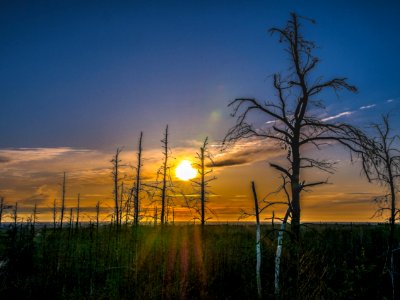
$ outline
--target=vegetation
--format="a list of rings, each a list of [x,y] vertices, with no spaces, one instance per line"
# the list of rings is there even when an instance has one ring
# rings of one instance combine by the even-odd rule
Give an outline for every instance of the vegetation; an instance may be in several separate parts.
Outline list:
[[[326,89],[357,91],[345,78],[335,78],[325,81],[313,74],[320,60],[312,54],[315,44],[302,36],[298,16],[294,14],[283,29],[273,28],[270,33],[279,35],[280,41],[286,45],[290,66],[288,75],[274,74],[273,87],[277,96],[276,101],[261,102],[255,99],[239,98],[230,103],[237,123],[227,133],[224,143],[228,144],[243,139],[268,139],[277,143],[286,157],[283,163],[270,162],[270,166],[279,172],[282,182],[274,194],[283,195],[284,200],[271,202],[267,197],[259,198],[253,181],[254,214],[243,212],[244,216],[255,216],[255,228],[251,225],[207,225],[206,206],[209,194],[213,162],[206,137],[197,156],[197,171],[200,178],[191,180],[195,191],[193,200],[182,192],[187,208],[194,211],[202,226],[189,225],[175,226],[173,201],[178,194],[171,178],[171,158],[168,124],[162,140],[163,160],[154,183],[144,183],[141,172],[142,162],[142,131],[140,134],[134,178],[128,179],[122,171],[121,148],[117,149],[112,159],[113,211],[110,224],[100,224],[100,201],[96,206],[95,222],[82,224],[80,220],[80,194],[78,194],[75,220],[72,207],[66,216],[66,172],[63,173],[60,209],[54,199],[52,211],[52,223],[38,227],[38,208],[35,203],[32,215],[25,224],[19,221],[17,201],[14,206],[4,205],[4,198],[0,196],[0,296],[7,298],[37,299],[51,295],[56,299],[241,299],[264,298],[287,299],[399,299],[400,278],[397,273],[400,251],[398,238],[400,231],[396,223],[400,213],[396,204],[397,182],[400,172],[400,160],[397,135],[392,135],[388,117],[383,117],[383,124],[374,125],[377,136],[371,138],[354,126],[318,116],[317,111],[324,108],[319,98]],[[339,143],[361,158],[363,170],[368,180],[380,183],[388,192],[377,199],[379,214],[390,212],[389,224],[369,225],[306,225],[301,223],[301,198],[308,188],[326,184],[327,180],[305,181],[304,169],[316,169],[331,173],[333,169],[333,161],[318,159],[310,149],[319,150],[329,142]],[[267,208],[277,204],[285,206],[286,213],[279,227],[275,227],[273,214],[271,225],[261,224],[259,215]],[[262,113],[266,127],[258,128],[249,119],[252,112]],[[144,194],[154,208],[153,212],[145,211],[142,201]],[[132,187],[124,194],[124,180],[132,181]],[[154,225],[144,224],[144,218],[153,218]],[[4,215],[7,210],[10,223],[4,224]],[[172,208],[172,223],[168,214]]]
[[[13,298],[26,299],[41,298],[50,294],[55,299],[194,299],[257,299],[257,283],[254,274],[256,259],[254,246],[255,228],[249,225],[208,225],[202,231],[200,226],[123,226],[118,230],[114,223],[109,225],[70,227],[59,228],[55,231],[45,227],[35,231],[30,224],[13,226],[0,230],[0,294],[6,299]],[[388,237],[388,225],[311,225],[302,229],[301,259],[300,268],[302,279],[299,291],[301,299],[383,299],[391,296],[390,288],[385,290],[385,279],[381,273],[386,257],[386,241]],[[262,257],[261,274],[262,296],[267,299],[274,297],[274,259],[276,244],[275,233],[271,227],[262,225]],[[283,249],[282,262],[282,299],[288,298],[291,292],[293,276],[287,272],[291,252]],[[289,240],[287,249],[292,246]]]

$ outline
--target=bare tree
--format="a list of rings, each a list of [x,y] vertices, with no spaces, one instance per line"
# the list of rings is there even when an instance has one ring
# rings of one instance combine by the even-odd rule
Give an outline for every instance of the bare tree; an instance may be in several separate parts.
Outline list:
[[[80,193],[78,193],[77,200],[76,218],[76,227],[78,230],[79,226],[79,223],[80,219],[79,221],[80,213]]]
[[[208,176],[213,172],[213,168],[209,168],[214,164],[212,158],[208,148],[208,137],[206,137],[201,147],[200,148],[200,152],[196,154],[197,162],[193,164],[196,168],[201,178],[190,180],[199,189],[200,199],[200,208],[199,213],[201,225],[204,226],[206,221],[206,206],[209,184],[209,183],[217,178]],[[196,204],[194,207],[196,208]]]
[[[261,299],[262,297],[261,277],[260,273],[261,265],[261,227],[259,213],[259,203],[258,199],[255,185],[254,181],[251,182],[252,186],[252,190],[255,207],[256,227],[256,261],[257,259],[256,266],[256,280],[257,284],[258,298]]]
[[[17,227],[18,215],[18,202],[16,202],[13,210],[12,211],[12,218],[14,222],[14,229],[18,228]]]
[[[122,181],[120,185],[119,205],[119,219],[118,221],[121,226],[122,223],[123,214],[124,200],[124,182]],[[127,203],[128,201],[125,201],[125,205]]]
[[[169,158],[168,137],[168,125],[167,125],[165,130],[164,139],[161,141],[163,145],[163,153],[164,157],[162,169],[161,168],[162,176],[161,197],[161,211],[160,216],[161,220],[161,225],[164,225],[166,222],[166,211],[168,206],[167,199],[167,188],[168,188],[167,184],[169,173],[169,168],[170,170],[168,163]]]
[[[35,201],[34,206],[32,213],[32,223],[34,229],[36,225],[36,223],[38,220],[38,215],[37,204]]]
[[[392,134],[390,124],[389,115],[383,115],[381,124],[373,124],[372,127],[376,135],[372,142],[371,147],[367,148],[364,157],[364,170],[369,181],[373,181],[378,183],[385,187],[388,192],[383,195],[379,196],[374,200],[378,203],[379,208],[376,214],[381,216],[388,211],[390,216],[389,219],[390,228],[389,239],[389,247],[387,255],[387,261],[389,261],[389,267],[385,267],[390,274],[392,287],[393,299],[395,299],[395,277],[396,271],[393,256],[395,241],[395,223],[398,218],[400,211],[396,204],[396,197],[398,192],[397,183],[400,173],[400,152],[399,147],[400,136]]]
[[[121,161],[119,157],[120,154],[122,150],[123,149],[117,148],[116,153],[111,162],[113,166],[113,168],[112,172],[114,188],[113,192],[114,198],[114,213],[115,217],[114,220],[117,226],[120,225],[120,217],[119,196],[119,179],[120,181],[119,174],[120,169],[119,171]]]
[[[55,198],[53,201],[53,208],[52,212],[53,218],[53,230],[57,229],[56,228],[57,222],[57,203]]]
[[[66,172],[63,173],[62,191],[61,203],[60,214],[60,227],[62,230],[63,224],[64,215],[65,209],[65,203],[66,185]]]
[[[98,231],[99,225],[100,209],[100,201],[98,201],[96,205],[96,228]]]
[[[138,148],[137,159],[136,174],[134,192],[134,225],[138,225],[139,223],[139,215],[140,205],[139,200],[140,200],[141,178],[142,157],[142,144],[143,132],[141,132],[140,135]]]
[[[277,142],[281,149],[287,152],[287,165],[282,165],[270,162],[270,166],[279,171],[289,183],[290,189],[291,229],[296,240],[300,240],[301,200],[301,193],[309,187],[325,184],[326,180],[307,182],[302,178],[302,170],[308,168],[316,168],[323,171],[332,172],[334,164],[328,160],[319,160],[312,156],[305,156],[306,148],[314,148],[318,149],[329,141],[335,141],[344,145],[357,153],[362,152],[358,149],[362,141],[363,133],[351,125],[340,123],[329,123],[330,118],[322,118],[320,112],[325,109],[320,98],[323,91],[330,89],[336,91],[345,90],[356,92],[356,87],[348,84],[346,78],[335,78],[327,80],[315,76],[314,71],[320,60],[312,54],[315,47],[314,42],[305,39],[300,31],[301,25],[296,14],[292,13],[291,18],[284,28],[274,28],[270,29],[271,34],[278,34],[280,41],[286,46],[285,50],[289,55],[289,74],[283,76],[278,73],[273,75],[273,85],[278,100],[261,102],[251,98],[237,98],[228,105],[233,108],[232,116],[237,117],[236,125],[229,130],[225,138],[224,143],[234,142],[241,139],[254,138],[264,138]],[[261,113],[266,119],[266,127],[258,128],[247,120],[253,112]]]
[[[257,261],[256,266],[256,277],[258,293],[258,297],[261,298],[262,295],[260,270],[261,266],[261,230],[260,215],[267,209],[275,205],[283,205],[288,207],[285,217],[282,221],[281,230],[279,230],[277,248],[275,260],[275,293],[277,298],[279,298],[280,291],[279,290],[280,261],[282,251],[283,239],[283,234],[285,231],[286,222],[288,217],[290,213],[290,206],[288,206],[289,200],[289,195],[286,188],[286,183],[283,177],[283,183],[277,190],[270,193],[261,200],[258,199],[258,198],[254,181],[251,182],[253,198],[254,202],[254,213],[250,213],[242,209],[239,219],[243,219],[247,218],[251,216],[255,217],[256,221],[256,257]],[[283,191],[284,192],[288,202],[278,201],[270,201],[268,200],[271,195],[278,194]],[[275,219],[274,212],[271,219],[272,223],[272,229],[274,232],[274,217]]]
[[[0,200],[0,227],[2,224],[2,220],[4,209],[4,197],[1,197]]]

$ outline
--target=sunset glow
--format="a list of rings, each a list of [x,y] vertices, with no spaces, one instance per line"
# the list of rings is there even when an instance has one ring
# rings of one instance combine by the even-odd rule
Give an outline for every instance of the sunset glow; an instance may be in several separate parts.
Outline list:
[[[184,160],[177,166],[176,171],[176,177],[180,179],[180,180],[187,181],[196,177],[197,173],[197,171],[196,169],[192,167],[191,162],[187,160]]]

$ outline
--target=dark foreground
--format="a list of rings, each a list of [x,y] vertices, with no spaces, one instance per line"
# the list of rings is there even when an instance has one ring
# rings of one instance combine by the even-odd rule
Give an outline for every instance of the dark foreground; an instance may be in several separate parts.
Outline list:
[[[43,228],[39,229],[26,225],[0,229],[0,299],[42,299],[50,297],[54,299],[257,299],[255,271],[255,226],[223,225],[206,226],[203,231],[199,226],[168,226],[164,228],[147,226],[117,228],[112,226],[69,228],[62,229]],[[304,228],[300,256],[299,290],[297,294],[299,299],[391,299],[391,289],[389,275],[384,272],[387,247],[387,227],[380,225],[314,225]],[[263,232],[261,278],[264,299],[274,298],[274,258],[276,246],[276,232],[265,226]],[[290,253],[291,242],[289,235],[285,236],[282,262],[281,299],[292,299],[294,275],[289,272],[291,260]],[[399,276],[396,285],[400,288]],[[398,254],[395,263],[399,264]]]

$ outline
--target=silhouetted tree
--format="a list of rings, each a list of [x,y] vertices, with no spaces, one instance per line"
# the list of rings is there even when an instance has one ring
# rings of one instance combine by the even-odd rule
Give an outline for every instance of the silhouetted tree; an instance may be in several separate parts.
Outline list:
[[[111,162],[113,166],[112,177],[113,175],[114,192],[113,190],[114,198],[114,221],[118,227],[120,221],[120,217],[119,196],[119,179],[120,181],[119,174],[119,169],[121,161],[119,157],[120,154],[122,150],[123,149],[117,148],[116,153]]]
[[[2,220],[4,209],[4,197],[1,197],[0,200],[0,227],[2,224]]]
[[[366,155],[364,155],[364,168],[367,178],[371,181],[377,182],[387,189],[387,193],[376,198],[375,200],[378,204],[379,208],[376,214],[381,215],[388,211],[390,215],[389,220],[390,225],[389,242],[389,247],[387,257],[389,264],[387,268],[391,278],[393,297],[395,300],[395,276],[396,272],[393,258],[393,254],[395,242],[395,223],[400,211],[396,205],[396,196],[398,192],[397,183],[400,173],[400,152],[399,147],[400,136],[392,134],[390,124],[389,115],[383,115],[381,124],[373,124],[372,127],[376,135],[373,139],[372,143],[369,148],[366,148]]]
[[[195,179],[191,180],[199,189],[200,199],[200,207],[199,214],[202,227],[205,225],[206,217],[206,210],[207,194],[209,194],[208,188],[210,182],[217,178],[208,176],[214,171],[210,167],[214,164],[210,154],[208,147],[208,137],[206,137],[201,147],[200,148],[200,152],[196,154],[197,162],[193,164],[196,168],[200,177],[199,179]]]
[[[65,207],[65,203],[66,185],[66,172],[63,173],[62,191],[61,203],[60,214],[60,227],[62,230],[64,217]]]
[[[140,202],[139,204],[140,199],[141,179],[142,156],[142,144],[143,132],[141,132],[140,135],[138,148],[137,159],[136,174],[134,192],[134,224],[137,225],[139,224],[139,218]]]
[[[76,227],[78,230],[79,225],[80,209],[80,193],[78,193],[77,200],[76,216]]]
[[[273,75],[273,86],[277,96],[277,101],[269,101],[263,102],[250,98],[237,98],[228,105],[234,109],[232,115],[237,117],[236,125],[229,130],[225,138],[224,143],[234,142],[241,139],[254,138],[266,138],[277,142],[280,147],[287,152],[288,165],[282,165],[270,162],[270,166],[282,173],[287,179],[290,189],[291,226],[295,239],[299,241],[300,233],[301,205],[301,192],[308,187],[325,184],[326,180],[311,182],[307,182],[303,179],[301,170],[308,168],[316,168],[323,171],[332,172],[333,163],[327,160],[319,160],[312,156],[305,156],[305,147],[318,149],[328,141],[335,141],[344,145],[357,153],[361,152],[359,147],[362,142],[363,133],[351,125],[340,123],[329,123],[329,118],[318,117],[315,110],[324,109],[320,94],[327,89],[331,89],[335,91],[345,90],[356,92],[356,87],[348,84],[346,78],[335,78],[325,81],[313,74],[320,60],[312,54],[315,47],[315,43],[304,38],[300,31],[301,26],[297,15],[292,12],[291,17],[284,28],[274,28],[270,29],[271,34],[278,34],[280,42],[286,45],[285,51],[289,54],[289,74],[283,76],[278,73]],[[252,123],[248,122],[249,117],[252,112],[262,113],[266,117],[267,127],[257,129]]]
[[[165,222],[165,218],[167,203],[166,197],[167,185],[167,177],[169,169],[168,164],[169,155],[168,140],[168,124],[166,127],[164,138],[161,142],[162,142],[163,146],[163,151],[164,159],[162,168],[161,173],[162,171],[162,178],[161,197],[161,224],[162,226]]]
[[[32,213],[32,218],[31,216],[33,228],[35,228],[36,224],[36,223],[38,220],[38,215],[37,204],[35,201],[34,206]]]
[[[56,228],[57,222],[57,203],[55,198],[53,201],[53,208],[52,212],[53,220],[53,230],[57,229]]]
[[[96,229],[98,230],[99,225],[100,209],[100,201],[98,201],[96,205]]]
[[[261,228],[259,212],[259,203],[255,185],[254,181],[251,182],[252,186],[252,190],[255,207],[256,227],[256,278],[257,286],[258,298],[261,299],[262,297],[261,277],[260,273],[261,265]]]
[[[17,227],[18,215],[18,202],[16,202],[14,207],[12,211],[12,217],[14,224],[14,229],[18,228]]]
[[[224,144],[250,138],[262,138],[274,141],[286,152],[287,164],[270,163],[270,165],[284,176],[290,191],[289,207],[291,212],[291,229],[296,246],[292,247],[292,268],[291,273],[294,279],[292,297],[300,297],[298,289],[300,225],[301,217],[301,193],[311,187],[326,184],[327,180],[308,182],[304,179],[302,170],[314,168],[331,173],[333,169],[333,163],[328,160],[317,159],[315,155],[306,157],[306,152],[313,148],[317,150],[329,141],[334,141],[343,145],[352,151],[362,156],[362,146],[367,138],[361,131],[351,125],[332,121],[336,118],[323,118],[318,112],[324,111],[325,108],[321,99],[322,93],[329,89],[334,91],[347,90],[351,92],[357,92],[356,87],[347,83],[347,79],[342,77],[324,80],[314,74],[320,60],[312,53],[316,47],[315,43],[303,37],[298,16],[292,12],[291,17],[284,28],[270,28],[270,34],[279,34],[279,41],[285,45],[285,51],[289,57],[289,65],[288,74],[283,75],[276,73],[273,77],[273,87],[276,93],[277,100],[261,102],[252,98],[237,98],[228,105],[233,108],[232,116],[237,117],[236,124],[228,131],[224,140]],[[253,123],[249,122],[249,118],[252,113],[264,116],[263,126],[258,128]]]

